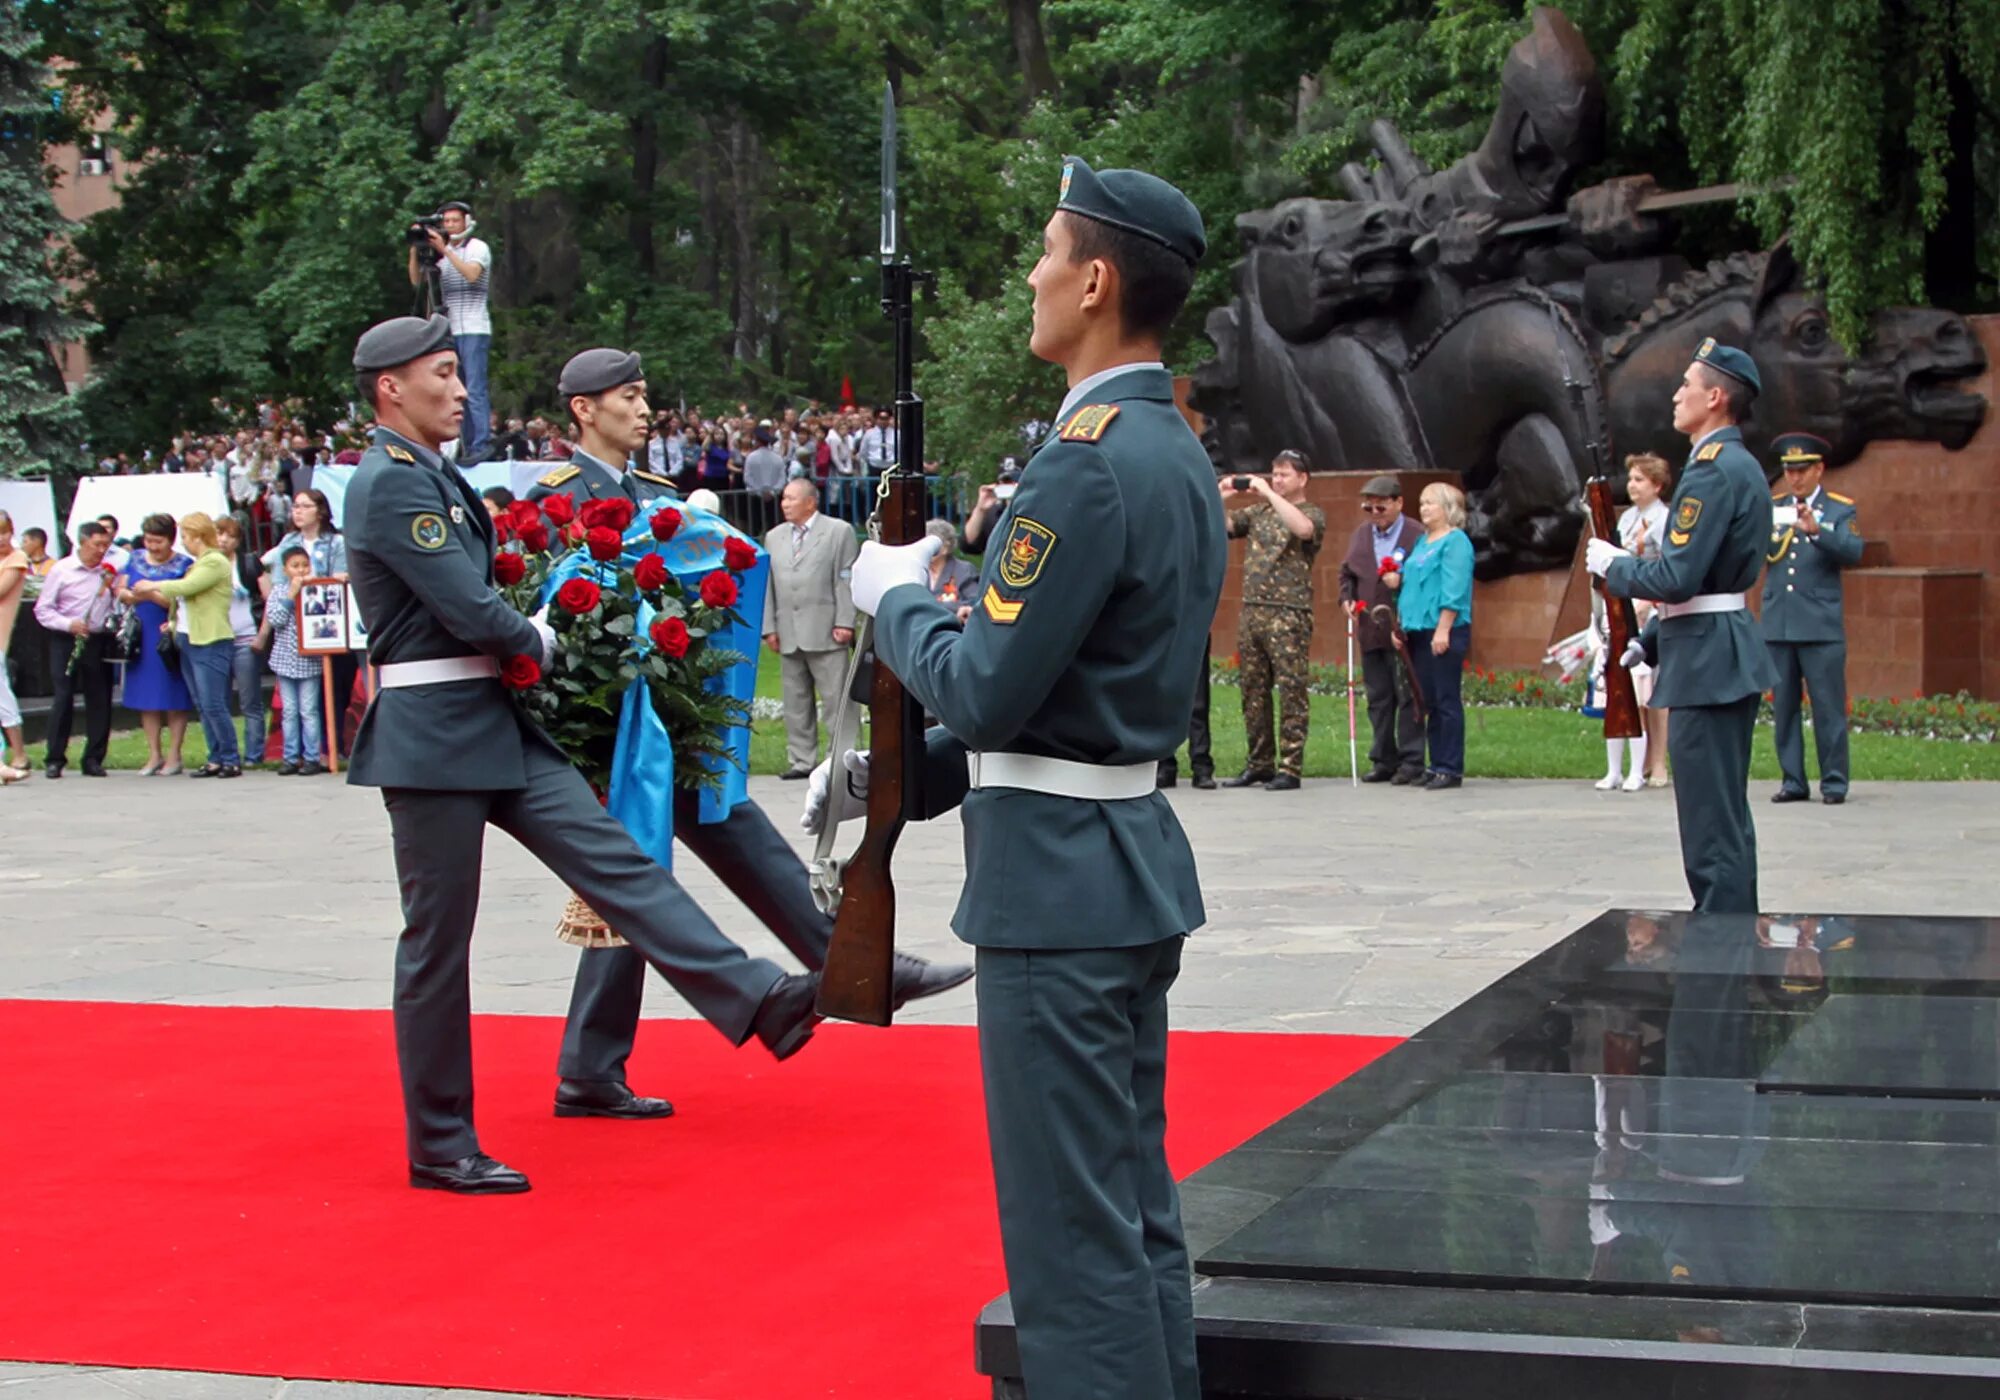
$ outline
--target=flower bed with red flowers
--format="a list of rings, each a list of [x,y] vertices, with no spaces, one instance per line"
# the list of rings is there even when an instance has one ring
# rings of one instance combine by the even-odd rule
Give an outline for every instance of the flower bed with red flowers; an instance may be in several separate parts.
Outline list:
[[[622,705],[632,682],[643,679],[673,745],[676,786],[697,787],[718,781],[717,765],[730,759],[725,730],[748,723],[748,706],[709,687],[709,682],[747,659],[736,651],[708,644],[712,634],[736,621],[733,608],[741,589],[734,573],[757,563],[755,549],[725,549],[725,565],[685,589],[652,545],[672,538],[683,521],[679,511],[666,507],[641,522],[632,503],[622,500],[591,501],[578,508],[565,496],[552,496],[537,504],[517,499],[499,517],[495,577],[501,593],[522,615],[533,616],[544,607],[557,641],[549,664],[522,655],[503,664],[502,677],[524,707],[600,794],[608,792]]]

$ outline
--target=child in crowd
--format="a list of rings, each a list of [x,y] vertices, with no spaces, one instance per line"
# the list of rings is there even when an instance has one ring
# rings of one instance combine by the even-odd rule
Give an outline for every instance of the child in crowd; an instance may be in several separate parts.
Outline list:
[[[321,703],[321,661],[300,656],[298,645],[298,601],[305,581],[312,576],[311,557],[303,547],[295,545],[283,551],[280,562],[286,582],[267,601],[266,620],[272,631],[271,669],[276,676],[282,700],[282,763],[277,770],[278,776],[323,774],[328,771],[321,761],[322,708]]]

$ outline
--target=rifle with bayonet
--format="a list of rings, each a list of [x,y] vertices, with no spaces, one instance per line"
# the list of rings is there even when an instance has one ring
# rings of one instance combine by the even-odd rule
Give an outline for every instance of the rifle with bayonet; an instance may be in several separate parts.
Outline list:
[[[869,785],[863,838],[854,854],[844,862],[830,858],[831,820],[825,826],[813,872],[817,897],[835,912],[835,924],[816,1005],[823,1016],[877,1025],[889,1025],[892,1014],[895,895],[889,864],[905,822],[923,817],[924,708],[872,651],[873,619],[862,619],[831,738],[831,782],[847,781],[841,756],[852,743],[852,709],[865,693],[870,719]],[[913,315],[916,290],[932,275],[915,269],[901,245],[897,191],[897,127],[893,88],[883,85],[880,253],[883,311],[893,325],[897,456],[880,478],[867,527],[871,537],[886,545],[912,544],[924,538],[928,489],[923,474],[924,406],[913,385]]]

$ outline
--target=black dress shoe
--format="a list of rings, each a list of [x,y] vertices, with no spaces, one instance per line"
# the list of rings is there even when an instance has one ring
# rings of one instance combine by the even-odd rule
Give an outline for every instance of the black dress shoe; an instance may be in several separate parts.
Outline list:
[[[1177,771],[1159,774],[1156,779],[1156,789],[1166,789],[1175,788],[1178,783]]]
[[[44,769],[45,777],[50,780],[59,780],[63,773],[63,765],[58,763],[47,763]]]
[[[482,1153],[473,1154],[445,1164],[409,1164],[411,1187],[472,1195],[513,1194],[529,1191],[531,1185],[525,1175]]]
[[[1390,780],[1392,785],[1407,786],[1423,786],[1431,775],[1426,770],[1405,768],[1398,770]]]
[[[810,778],[811,770],[807,768],[793,768],[785,771],[779,775],[781,780],[790,781]]]
[[[275,771],[277,776],[290,776],[297,775],[300,771],[300,765],[291,761],[285,761],[280,764]]]
[[[911,954],[897,952],[894,956],[892,979],[892,1008],[899,1009],[910,1001],[935,995],[964,983],[974,976],[974,967],[969,964],[935,964]]]
[[[1214,790],[1218,787],[1216,779],[1209,773],[1192,777],[1191,786],[1198,790]]]
[[[105,768],[99,764],[84,764],[81,768],[82,775],[87,777],[100,778],[108,776]]]
[[[1845,794],[1836,793],[1830,794],[1823,792],[1821,801],[1826,805],[1843,805],[1845,800]]]
[[[190,771],[185,775],[192,779],[214,778],[222,776],[224,770],[220,765],[213,763],[207,763],[201,767]]]
[[[787,974],[774,984],[759,1007],[753,1023],[754,1033],[776,1059],[783,1060],[796,1053],[810,1038],[820,1020],[815,1005],[820,979],[818,974]]]
[[[585,1081],[562,1079],[555,1094],[554,1115],[559,1118],[600,1117],[623,1119],[647,1119],[673,1116],[674,1106],[664,1099],[636,1095],[623,1081]]]
[[[1301,781],[1297,776],[1281,773],[1268,780],[1264,785],[1267,791],[1287,791],[1300,789]]]
[[[1810,792],[1806,790],[1799,790],[1787,788],[1782,788],[1769,799],[1774,804],[1779,804],[1810,801]]]
[[[1277,776],[1274,772],[1268,770],[1258,771],[1247,769],[1236,777],[1221,780],[1220,786],[1226,788],[1239,788],[1264,785]]]
[[[1377,784],[1396,781],[1398,776],[1395,769],[1385,768],[1374,768],[1360,777],[1360,782],[1367,784]]]
[[[1463,780],[1461,775],[1438,772],[1433,774],[1429,780],[1422,785],[1425,791],[1435,791],[1455,789],[1462,787]]]

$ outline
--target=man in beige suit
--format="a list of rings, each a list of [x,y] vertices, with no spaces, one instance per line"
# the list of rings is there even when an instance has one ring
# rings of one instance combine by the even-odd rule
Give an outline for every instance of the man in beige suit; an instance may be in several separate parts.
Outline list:
[[[764,539],[770,562],[765,610],[765,641],[782,659],[782,694],[787,732],[788,766],[784,779],[807,778],[817,760],[816,702],[830,724],[831,705],[842,684],[855,621],[849,575],[860,546],[851,527],[819,513],[817,488],[810,478],[789,481],[779,500],[784,522],[768,532]]]

